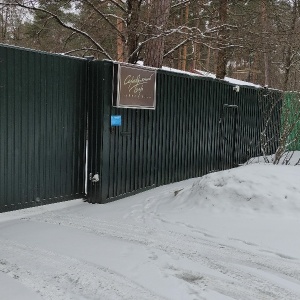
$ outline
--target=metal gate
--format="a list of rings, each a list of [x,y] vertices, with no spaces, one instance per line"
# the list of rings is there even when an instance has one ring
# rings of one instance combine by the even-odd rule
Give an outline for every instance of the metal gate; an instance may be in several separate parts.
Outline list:
[[[84,197],[85,193],[84,172],[85,166],[86,96],[87,66],[86,60],[22,49],[10,46],[0,45],[0,212],[49,203]]]
[[[113,106],[115,66],[113,62],[92,62],[90,70],[91,92],[89,96],[89,154],[88,171],[89,175],[87,200],[92,203],[104,203],[148,189],[153,187],[203,175],[213,171],[227,169],[242,163],[248,159],[260,153],[260,134],[262,123],[262,116],[258,102],[258,88],[244,86],[237,90],[235,85],[217,80],[158,70],[156,92],[156,110],[118,108]],[[110,117],[116,115],[122,118],[122,125],[118,127],[112,127]],[[274,139],[273,148],[277,145]]]

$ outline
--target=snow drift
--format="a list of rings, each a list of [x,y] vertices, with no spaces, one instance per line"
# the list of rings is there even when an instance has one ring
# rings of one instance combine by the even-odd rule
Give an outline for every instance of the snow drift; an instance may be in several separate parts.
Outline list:
[[[300,177],[300,166],[292,166],[265,164],[266,165],[257,164],[252,165],[248,165],[233,169],[209,174],[197,180],[193,186],[178,193],[176,201],[177,205],[182,209],[186,208],[195,209],[204,209],[218,212],[231,211],[240,212],[242,211],[251,213],[256,212],[296,215],[300,215],[300,187],[299,183]]]

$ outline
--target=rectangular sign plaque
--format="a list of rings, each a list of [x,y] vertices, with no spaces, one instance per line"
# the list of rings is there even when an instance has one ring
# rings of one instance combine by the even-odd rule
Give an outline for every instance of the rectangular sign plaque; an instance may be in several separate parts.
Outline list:
[[[118,64],[118,69],[117,92],[116,99],[116,103],[115,103],[117,107],[129,108],[150,109],[155,109],[156,101],[156,70],[140,66],[122,64]]]

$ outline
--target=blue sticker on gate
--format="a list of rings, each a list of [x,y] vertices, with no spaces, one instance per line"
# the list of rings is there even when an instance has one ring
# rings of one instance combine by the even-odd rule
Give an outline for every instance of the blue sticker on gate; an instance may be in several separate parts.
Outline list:
[[[111,126],[121,126],[122,124],[122,120],[121,115],[112,115],[111,118]]]

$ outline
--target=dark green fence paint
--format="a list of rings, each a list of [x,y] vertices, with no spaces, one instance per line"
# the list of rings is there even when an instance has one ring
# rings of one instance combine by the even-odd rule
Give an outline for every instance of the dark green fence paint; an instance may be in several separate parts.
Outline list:
[[[84,197],[85,193],[85,172],[86,140],[88,136],[87,187],[87,200],[92,203],[104,203],[154,187],[233,167],[260,153],[260,132],[264,125],[263,109],[270,104],[268,97],[261,97],[262,89],[242,86],[239,93],[235,92],[232,84],[216,80],[158,70],[156,91],[157,99],[157,110],[129,109],[112,107],[113,82],[116,65],[108,61],[90,61],[32,51],[0,45],[0,212],[43,204]],[[272,122],[278,125],[268,128],[267,137],[275,136],[267,151],[274,152],[279,132],[280,117],[276,110]],[[122,115],[122,123],[121,127],[111,127],[110,121],[111,115]]]
[[[38,205],[83,197],[85,193],[84,186],[84,179],[85,125],[86,121],[85,112],[86,98],[87,62],[83,60],[48,54],[1,45],[0,50],[0,203],[0,211],[6,211]]]
[[[105,203],[149,188],[203,175],[213,171],[231,168],[245,162],[249,158],[260,154],[260,133],[262,125],[262,116],[259,104],[259,90],[252,87],[241,87],[240,92],[235,92],[232,84],[207,78],[201,78],[159,70],[157,76],[157,105],[155,111],[151,110],[128,109],[112,107],[113,81],[114,65],[110,62],[93,62],[91,80],[94,92],[90,98],[90,108],[92,116],[89,123],[89,131],[92,136],[89,142],[89,151],[91,156],[89,162],[89,171],[92,175],[99,171],[101,181],[94,183],[89,181],[88,201],[94,203]],[[110,115],[122,115],[122,127],[110,127]],[[274,141],[272,148],[276,146]]]
[[[300,100],[299,93],[293,92],[286,92],[284,95],[284,102],[285,100],[284,110],[285,110],[289,111],[285,114],[288,120],[287,124],[286,125],[293,127],[289,136],[288,141],[289,144],[287,148],[290,151],[300,151],[300,119],[299,121],[300,112],[296,113],[294,111],[299,109],[299,104],[296,103]],[[282,122],[283,124],[283,119]]]

